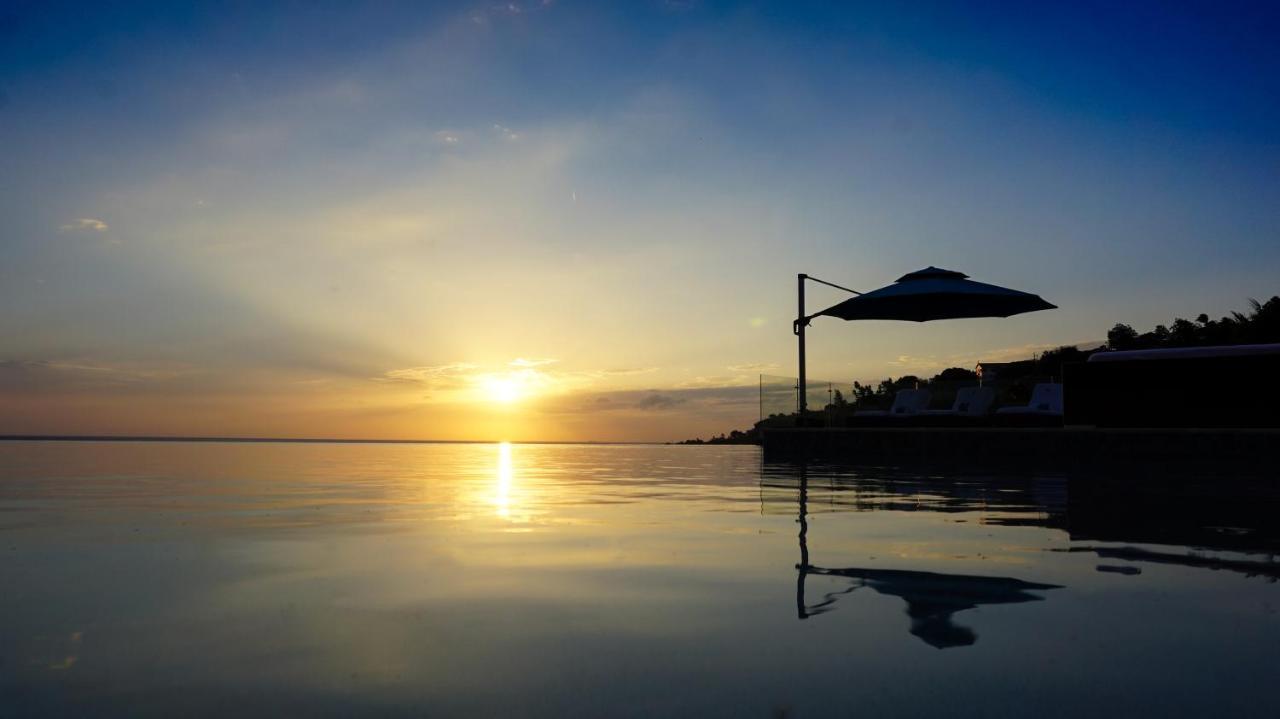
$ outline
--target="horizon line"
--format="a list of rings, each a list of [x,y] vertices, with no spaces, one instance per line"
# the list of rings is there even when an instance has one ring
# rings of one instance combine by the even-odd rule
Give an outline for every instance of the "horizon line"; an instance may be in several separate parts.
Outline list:
[[[144,442],[260,443],[405,444],[535,444],[560,445],[580,444],[593,445],[674,445],[680,442],[609,440],[611,441],[569,440],[560,441],[550,440],[468,440],[446,439],[407,439],[284,437],[191,436],[137,435],[42,435],[0,434],[0,441],[63,441]]]

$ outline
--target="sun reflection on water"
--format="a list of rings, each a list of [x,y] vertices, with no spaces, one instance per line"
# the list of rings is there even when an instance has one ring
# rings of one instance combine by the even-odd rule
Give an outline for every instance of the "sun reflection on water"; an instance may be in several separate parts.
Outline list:
[[[503,442],[499,444],[498,462],[494,500],[497,515],[505,519],[510,517],[511,494],[514,474],[511,443]]]

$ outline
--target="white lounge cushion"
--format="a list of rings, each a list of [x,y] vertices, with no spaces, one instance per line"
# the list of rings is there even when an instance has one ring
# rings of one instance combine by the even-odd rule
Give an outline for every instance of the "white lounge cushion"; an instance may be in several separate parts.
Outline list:
[[[887,416],[902,417],[913,416],[919,413],[928,405],[930,394],[927,389],[905,389],[897,392],[892,405],[888,411],[874,410],[857,411],[854,416],[867,417]]]
[[[947,410],[925,410],[921,413],[928,416],[957,416],[980,417],[987,415],[995,398],[994,390],[989,387],[965,387],[958,390],[956,398],[951,409]]]
[[[1025,406],[999,408],[996,413],[1006,415],[1044,415],[1061,416],[1063,412],[1063,404],[1062,385],[1054,383],[1041,383],[1034,387],[1030,402]]]

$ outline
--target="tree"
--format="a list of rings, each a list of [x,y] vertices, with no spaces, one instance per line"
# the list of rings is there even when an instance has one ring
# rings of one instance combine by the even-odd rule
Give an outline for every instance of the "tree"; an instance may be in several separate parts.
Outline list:
[[[1107,334],[1107,344],[1110,349],[1115,350],[1125,350],[1134,349],[1137,344],[1139,335],[1135,329],[1128,325],[1124,324],[1116,324]]]
[[[939,381],[948,382],[973,382],[977,380],[977,374],[972,370],[956,367],[945,369],[934,377],[930,383]]]
[[[1182,318],[1176,318],[1170,329],[1170,341],[1176,346],[1193,346],[1198,344],[1199,336],[1199,328],[1191,322]]]

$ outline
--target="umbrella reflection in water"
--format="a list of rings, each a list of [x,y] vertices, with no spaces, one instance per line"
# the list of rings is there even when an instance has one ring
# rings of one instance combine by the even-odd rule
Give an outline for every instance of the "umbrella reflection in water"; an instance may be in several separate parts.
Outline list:
[[[909,632],[930,645],[941,649],[975,644],[977,636],[973,629],[954,624],[951,617],[957,612],[989,604],[1008,604],[1043,600],[1031,590],[1060,589],[1060,585],[1033,583],[1013,578],[964,575],[918,571],[859,568],[825,568],[810,564],[808,545],[807,473],[803,465],[799,469],[798,510],[800,561],[797,565],[796,601],[798,617],[803,620],[831,610],[839,597],[862,587],[869,587],[880,593],[899,597],[906,601],[911,624]],[[805,583],[809,575],[843,577],[854,582],[849,588],[825,594],[821,601],[811,605],[806,602]]]
[[[1273,520],[1280,508],[1280,493],[1271,476],[1234,476],[1222,474],[1207,478],[1194,469],[1165,471],[1156,482],[1135,481],[1121,468],[1112,473],[1053,473],[1032,477],[1025,475],[952,475],[944,478],[910,469],[825,464],[812,470],[804,465],[768,463],[761,470],[761,510],[792,515],[799,500],[800,548],[796,591],[797,613],[802,620],[831,610],[840,598],[864,586],[906,600],[914,636],[938,647],[970,645],[977,639],[970,630],[952,624],[953,613],[984,605],[1042,600],[1036,593],[1054,587],[1015,579],[865,568],[824,568],[811,563],[807,544],[808,516],[816,511],[855,512],[869,511],[963,513],[982,508],[987,525],[1039,527],[1059,531],[1070,544],[1045,549],[1051,552],[1092,554],[1107,562],[1096,566],[1097,572],[1139,577],[1142,564],[1231,573],[1263,582],[1280,582],[1280,526]],[[836,578],[848,584],[819,598],[806,597],[806,580],[811,574]]]

